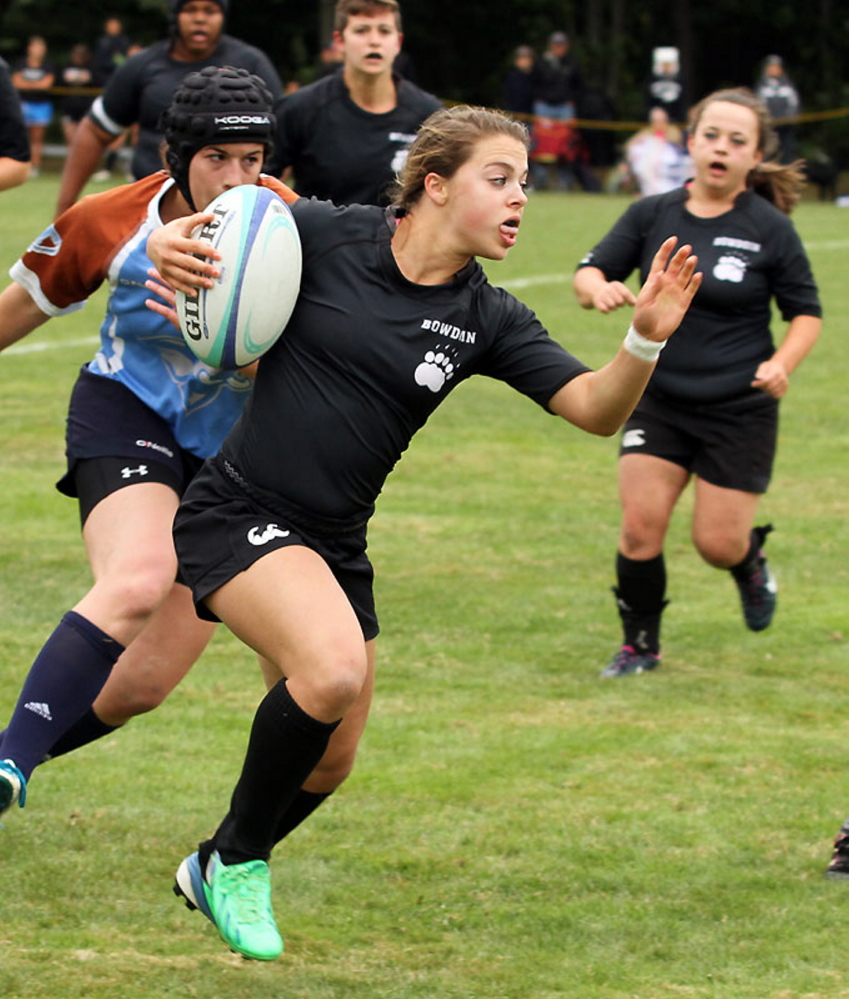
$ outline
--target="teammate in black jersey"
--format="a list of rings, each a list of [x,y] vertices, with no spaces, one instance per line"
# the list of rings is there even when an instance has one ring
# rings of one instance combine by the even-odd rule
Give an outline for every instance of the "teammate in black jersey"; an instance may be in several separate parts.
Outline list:
[[[624,633],[623,644],[601,675],[616,677],[654,669],[660,661],[660,619],[665,606],[666,572],[662,547],[673,509],[691,477],[696,478],[692,534],[697,551],[712,566],[729,570],[739,590],[747,626],[756,632],[769,626],[776,606],[776,583],[761,549],[771,526],[753,527],[759,498],[768,488],[775,450],[779,399],[787,392],[789,376],[814,345],[821,328],[819,297],[805,252],[788,215],[797,199],[802,181],[798,168],[766,161],[776,145],[765,106],[748,90],[717,91],[698,104],[691,117],[689,148],[696,176],[680,190],[636,201],[582,263],[573,280],[580,304],[606,313],[636,301],[623,282],[635,268],[646,274],[653,245],[672,232],[693,245],[704,274],[703,284],[676,337],[661,358],[641,403],[625,425],[619,461],[619,489],[623,512],[617,564],[616,598]],[[773,300],[789,325],[777,350],[770,329],[770,308]]]
[[[592,433],[611,435],[621,425],[643,392],[661,344],[677,327],[701,280],[688,245],[674,252],[675,238],[662,243],[636,302],[632,328],[613,361],[591,372],[552,339],[532,312],[511,295],[490,285],[475,256],[501,260],[516,242],[525,206],[528,163],[525,128],[505,115],[458,106],[428,118],[411,149],[393,210],[301,199],[292,206],[304,249],[300,296],[285,334],[260,361],[255,387],[243,417],[215,459],[205,463],[175,519],[175,543],[201,615],[217,617],[279,669],[281,677],[257,709],[243,769],[229,811],[213,837],[180,865],[176,890],[214,922],[230,947],[249,956],[270,960],[283,950],[271,909],[268,860],[275,844],[308,816],[349,774],[372,697],[377,624],[365,529],[385,479],[416,432],[453,388],[475,373],[502,379],[550,412]],[[215,259],[215,253],[189,237],[192,227],[211,216],[200,214],[152,233],[147,249],[169,284],[185,291],[212,280],[214,264],[200,266],[193,252]]]
[[[0,57],[0,191],[22,184],[28,179],[30,172],[30,151],[28,134],[24,123],[18,96],[12,83],[8,64]]]
[[[276,109],[278,123],[274,155],[268,171],[275,174],[291,167],[297,193],[333,201],[336,205],[363,204],[388,204],[388,191],[403,166],[409,147],[421,122],[442,105],[439,100],[393,72],[393,64],[402,46],[400,6],[393,0],[342,0],[336,5],[334,38],[343,53],[343,68],[283,98]]]
[[[138,123],[139,129],[132,164],[133,177],[138,180],[162,168],[159,149],[162,139],[159,124],[160,117],[170,104],[175,91],[187,74],[211,66],[229,66],[245,69],[261,78],[276,101],[283,91],[280,79],[269,58],[259,49],[222,32],[229,0],[169,0],[172,28],[171,37],[155,43],[122,64],[110,78],[102,95],[95,100],[87,116],[81,123],[65,161],[57,203],[57,215],[72,205],[98,165],[105,150],[127,128]]]

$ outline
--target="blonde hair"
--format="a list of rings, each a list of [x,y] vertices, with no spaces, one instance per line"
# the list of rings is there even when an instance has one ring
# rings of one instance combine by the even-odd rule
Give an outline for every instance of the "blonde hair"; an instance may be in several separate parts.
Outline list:
[[[422,124],[409,151],[405,166],[391,193],[393,203],[403,209],[409,210],[418,202],[424,189],[424,181],[428,174],[435,173],[446,179],[452,177],[472,155],[476,146],[482,139],[497,135],[510,136],[528,148],[528,132],[522,124],[500,112],[478,107],[460,105],[435,111]]]
[[[789,215],[800,199],[806,181],[803,169],[803,160],[798,160],[790,164],[783,164],[773,159],[778,149],[778,140],[768,108],[750,89],[741,87],[718,90],[708,95],[692,108],[689,115],[689,127],[691,132],[696,129],[703,113],[709,105],[720,101],[748,108],[755,114],[758,125],[758,138],[757,149],[763,153],[763,159],[752,171],[748,179],[749,187],[772,203],[784,213]]]

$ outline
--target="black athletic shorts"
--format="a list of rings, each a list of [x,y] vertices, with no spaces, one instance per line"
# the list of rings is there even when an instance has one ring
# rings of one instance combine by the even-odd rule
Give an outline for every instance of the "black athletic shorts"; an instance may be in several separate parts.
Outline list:
[[[379,631],[373,592],[373,568],[366,553],[366,522],[349,529],[322,533],[322,524],[305,522],[302,516],[261,501],[225,470],[225,464],[220,457],[206,461],[186,492],[175,519],[174,537],[182,578],[191,587],[198,616],[205,620],[219,620],[204,603],[206,597],[269,552],[293,545],[302,545],[318,553],[328,565],[354,610],[366,641],[376,637]]]
[[[56,485],[63,494],[78,498],[82,524],[100,500],[122,488],[141,482],[157,482],[170,486],[180,497],[202,463],[202,459],[179,446],[166,422],[124,385],[109,378],[91,373],[84,366],[72,392],[66,431],[67,472]]]
[[[659,457],[677,464],[707,482],[720,487],[761,494],[766,492],[770,481],[776,448],[778,425],[778,400],[765,396],[754,404],[750,400],[684,406],[677,401],[646,393],[623,428],[619,455],[644,454]]]

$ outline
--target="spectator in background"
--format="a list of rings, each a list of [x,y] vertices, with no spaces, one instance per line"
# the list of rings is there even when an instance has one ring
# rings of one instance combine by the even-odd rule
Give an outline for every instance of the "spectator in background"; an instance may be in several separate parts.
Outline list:
[[[565,120],[575,118],[577,105],[584,88],[583,78],[579,65],[570,51],[569,37],[563,31],[556,31],[550,35],[547,48],[537,63],[534,70],[534,114],[548,119]]]
[[[669,122],[668,114],[662,107],[655,107],[650,111],[648,127],[641,130],[629,139],[625,147],[625,156],[619,172],[631,178],[641,197],[666,193],[682,186],[687,179],[687,172],[691,162],[684,147],[682,130]]]
[[[85,44],[79,43],[72,47],[68,63],[60,68],[57,79],[57,85],[61,87],[83,89],[95,87],[95,77],[90,50]],[[88,111],[93,99],[93,94],[68,94],[60,97],[61,124],[66,145],[70,147],[79,124]]]
[[[47,61],[47,44],[42,36],[34,35],[29,38],[26,54],[18,63],[12,77],[13,83],[19,94],[24,121],[28,131],[31,150],[31,177],[37,176],[41,165],[45,135],[53,115],[53,103],[48,91],[55,83],[55,72],[53,66]]]
[[[781,163],[790,164],[795,158],[795,125],[791,123],[781,124],[782,119],[791,118],[798,114],[800,107],[800,101],[798,92],[787,74],[781,57],[777,55],[769,55],[765,61],[756,88],[756,93],[765,104],[776,125],[779,143],[779,159]]]
[[[504,109],[515,115],[522,117],[528,127],[533,114],[534,94],[534,71],[536,56],[533,48],[527,45],[520,45],[514,50],[512,65],[505,76],[503,94]]]
[[[657,106],[666,112],[669,123],[685,124],[688,105],[688,100],[682,77],[678,49],[674,47],[665,46],[654,48],[652,71],[647,88],[646,109],[646,116],[649,117],[651,110]]]
[[[21,184],[27,180],[30,170],[30,154],[28,134],[23,118],[20,102],[12,82],[8,64],[0,57],[0,192]]]
[[[124,33],[122,21],[117,17],[109,16],[104,23],[103,34],[96,40],[92,60],[97,86],[104,87],[118,67],[125,62],[128,56],[131,43],[129,37]]]
[[[339,0],[336,7],[334,38],[343,53],[343,68],[283,98],[276,107],[277,127],[274,152],[267,172],[277,176],[291,168],[296,189],[300,195],[333,201],[337,205],[388,203],[387,190],[406,162],[407,152],[423,120],[442,106],[439,100],[394,72],[394,63],[403,42],[400,8],[396,0]]]
[[[101,96],[96,98],[87,116],[81,123],[65,162],[57,205],[57,215],[75,202],[80,192],[95,170],[104,151],[127,128],[138,123],[138,136],[132,163],[132,174],[137,180],[161,169],[159,117],[170,103],[174,92],[187,74],[211,66],[229,66],[245,69],[261,77],[276,100],[283,92],[279,76],[267,56],[257,48],[223,33],[229,0],[169,0],[171,30],[169,38],[155,43],[129,59],[114,72]]]

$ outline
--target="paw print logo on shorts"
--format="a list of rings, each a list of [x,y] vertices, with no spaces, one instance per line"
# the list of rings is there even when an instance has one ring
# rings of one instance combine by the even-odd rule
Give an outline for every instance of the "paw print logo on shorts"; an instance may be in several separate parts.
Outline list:
[[[423,362],[418,365],[415,371],[415,380],[418,385],[426,387],[435,393],[439,392],[448,380],[452,379],[455,367],[451,356],[445,351],[428,351],[425,355]]]
[[[719,280],[728,281],[735,283],[742,283],[746,270],[746,264],[745,260],[735,256],[726,255],[719,258],[713,272],[714,277]]]

